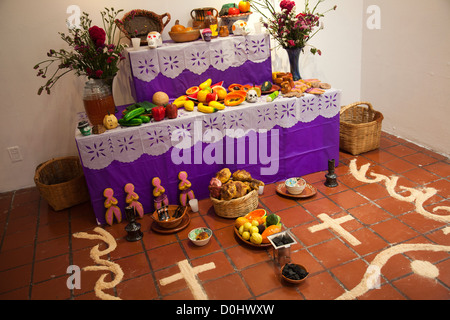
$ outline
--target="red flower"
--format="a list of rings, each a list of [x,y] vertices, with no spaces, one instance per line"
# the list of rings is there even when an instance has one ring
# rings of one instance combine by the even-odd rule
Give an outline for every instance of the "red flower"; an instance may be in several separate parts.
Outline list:
[[[101,77],[103,73],[103,71],[101,70],[97,70],[95,73],[96,78],[101,78]]]
[[[293,1],[286,0],[282,0],[280,4],[281,9],[286,9],[288,13],[290,13],[294,7],[295,6],[295,2]]]
[[[295,42],[293,40],[289,40],[288,43],[290,46],[294,47],[295,46]]]
[[[90,28],[89,29],[89,34],[96,47],[103,47],[105,44],[106,37],[106,33],[103,29],[98,27],[99,26],[94,26]]]

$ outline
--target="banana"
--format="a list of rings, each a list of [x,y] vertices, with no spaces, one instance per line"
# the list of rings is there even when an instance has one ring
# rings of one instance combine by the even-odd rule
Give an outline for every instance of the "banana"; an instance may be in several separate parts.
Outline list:
[[[218,111],[218,109],[210,106],[206,106],[202,103],[199,103],[197,107],[198,111],[205,113],[213,113]]]
[[[184,103],[184,109],[187,111],[193,111],[194,109],[194,102],[190,100],[186,101]]]
[[[223,105],[223,104],[216,101],[211,101],[209,104],[209,106],[215,108],[219,110],[223,110],[225,109],[225,105]]]
[[[199,86],[200,90],[203,90],[211,86],[212,82],[212,81],[213,80],[209,79],[207,80],[201,84]]]
[[[179,108],[184,106],[184,105],[186,101],[187,103],[188,99],[186,95],[182,95],[184,96],[181,96],[174,100],[173,103],[174,104]]]

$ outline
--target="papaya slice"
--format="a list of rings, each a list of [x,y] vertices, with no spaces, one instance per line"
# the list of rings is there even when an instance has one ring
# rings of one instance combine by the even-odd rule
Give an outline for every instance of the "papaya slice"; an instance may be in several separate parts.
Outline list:
[[[252,89],[252,86],[250,85],[243,85],[241,88],[241,90],[247,92],[251,89]]]
[[[240,84],[233,84],[229,86],[228,89],[229,92],[235,91],[242,90],[242,87],[244,87]]]
[[[265,229],[261,235],[262,237],[262,243],[270,243],[269,239],[268,241],[268,236],[281,232],[282,229],[281,226],[275,225],[271,225]]]
[[[245,101],[246,97],[241,94],[235,93],[236,92],[232,92],[228,94],[227,95],[224,100],[224,104],[227,106],[236,106],[240,104]]]
[[[256,220],[257,220],[259,224],[261,224],[265,221],[263,221],[263,217],[266,216],[267,213],[265,209],[260,208],[253,211],[244,216],[244,218],[251,222],[251,221]]]

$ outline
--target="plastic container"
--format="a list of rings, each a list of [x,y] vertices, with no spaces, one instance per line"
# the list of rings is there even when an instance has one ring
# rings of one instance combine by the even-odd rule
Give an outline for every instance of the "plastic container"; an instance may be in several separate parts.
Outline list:
[[[212,15],[212,11],[208,11],[206,16],[205,19],[205,28],[207,28],[211,29],[212,33],[212,38],[214,38],[218,36],[218,21],[216,17]]]

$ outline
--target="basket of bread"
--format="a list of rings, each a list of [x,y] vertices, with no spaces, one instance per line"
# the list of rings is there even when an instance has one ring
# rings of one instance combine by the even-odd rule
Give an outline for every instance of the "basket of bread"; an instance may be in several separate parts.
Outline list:
[[[213,203],[214,208],[217,215],[226,218],[235,218],[243,216],[256,209],[259,203],[258,190],[260,186],[264,186],[264,182],[252,178],[250,173],[244,170],[238,170],[232,174],[228,168],[224,168],[216,174],[216,176],[211,179],[209,187],[210,194],[210,198]]]

